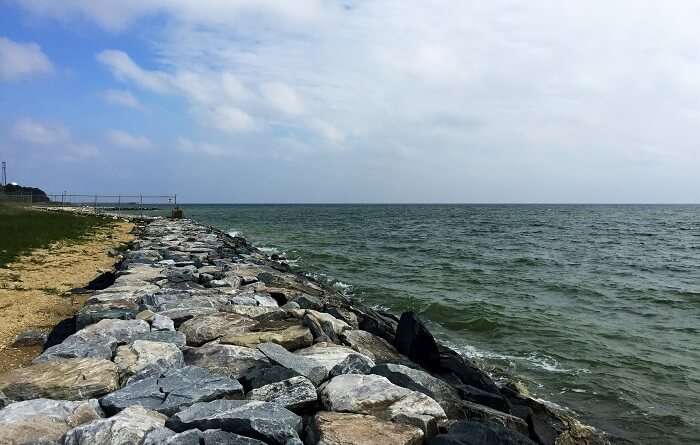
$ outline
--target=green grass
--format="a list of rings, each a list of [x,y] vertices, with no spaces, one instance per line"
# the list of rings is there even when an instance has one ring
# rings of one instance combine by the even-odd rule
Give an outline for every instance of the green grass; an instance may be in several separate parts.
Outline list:
[[[94,216],[86,216],[55,212],[47,212],[10,204],[0,204],[0,267],[10,262],[19,255],[35,248],[45,247],[53,242],[61,240],[78,240],[93,232],[97,228],[110,222],[106,219]]]

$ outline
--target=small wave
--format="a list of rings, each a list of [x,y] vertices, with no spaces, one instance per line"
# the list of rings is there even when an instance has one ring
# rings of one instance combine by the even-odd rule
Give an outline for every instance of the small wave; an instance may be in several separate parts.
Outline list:
[[[282,252],[280,252],[280,250],[274,247],[270,247],[262,246],[257,249],[268,255],[269,255],[278,254],[276,255],[285,254]]]
[[[226,234],[233,238],[238,237],[242,237],[243,235],[241,231],[233,230],[230,231]]]

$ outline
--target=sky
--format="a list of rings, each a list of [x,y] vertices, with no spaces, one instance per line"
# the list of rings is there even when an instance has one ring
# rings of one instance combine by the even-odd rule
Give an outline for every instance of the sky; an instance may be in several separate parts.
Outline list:
[[[700,202],[700,2],[693,0],[589,0],[583,3],[534,0],[93,0],[0,0],[0,159],[8,162],[8,179],[55,193],[177,193],[180,202],[267,203],[310,202],[446,202],[485,203]]]

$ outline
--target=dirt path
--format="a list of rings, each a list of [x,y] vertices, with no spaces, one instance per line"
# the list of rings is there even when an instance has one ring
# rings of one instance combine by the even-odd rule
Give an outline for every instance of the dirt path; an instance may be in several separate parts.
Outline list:
[[[84,286],[103,271],[111,269],[115,262],[115,257],[108,255],[110,251],[133,239],[131,223],[122,222],[98,229],[96,233],[85,240],[60,241],[44,249],[37,249],[0,269],[0,373],[13,369],[29,365],[32,359],[41,352],[41,347],[14,348],[10,346],[18,333],[30,329],[35,329],[48,332],[60,321],[74,314],[84,302],[84,297],[64,293],[70,289]]]

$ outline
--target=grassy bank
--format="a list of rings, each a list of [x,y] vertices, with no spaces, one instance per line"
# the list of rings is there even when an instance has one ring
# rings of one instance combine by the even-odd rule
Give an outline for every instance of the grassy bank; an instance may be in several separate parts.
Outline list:
[[[2,267],[23,253],[35,248],[44,247],[55,241],[79,239],[92,232],[97,228],[109,223],[106,219],[93,216],[84,216],[65,213],[40,211],[16,205],[0,204],[0,267]]]

